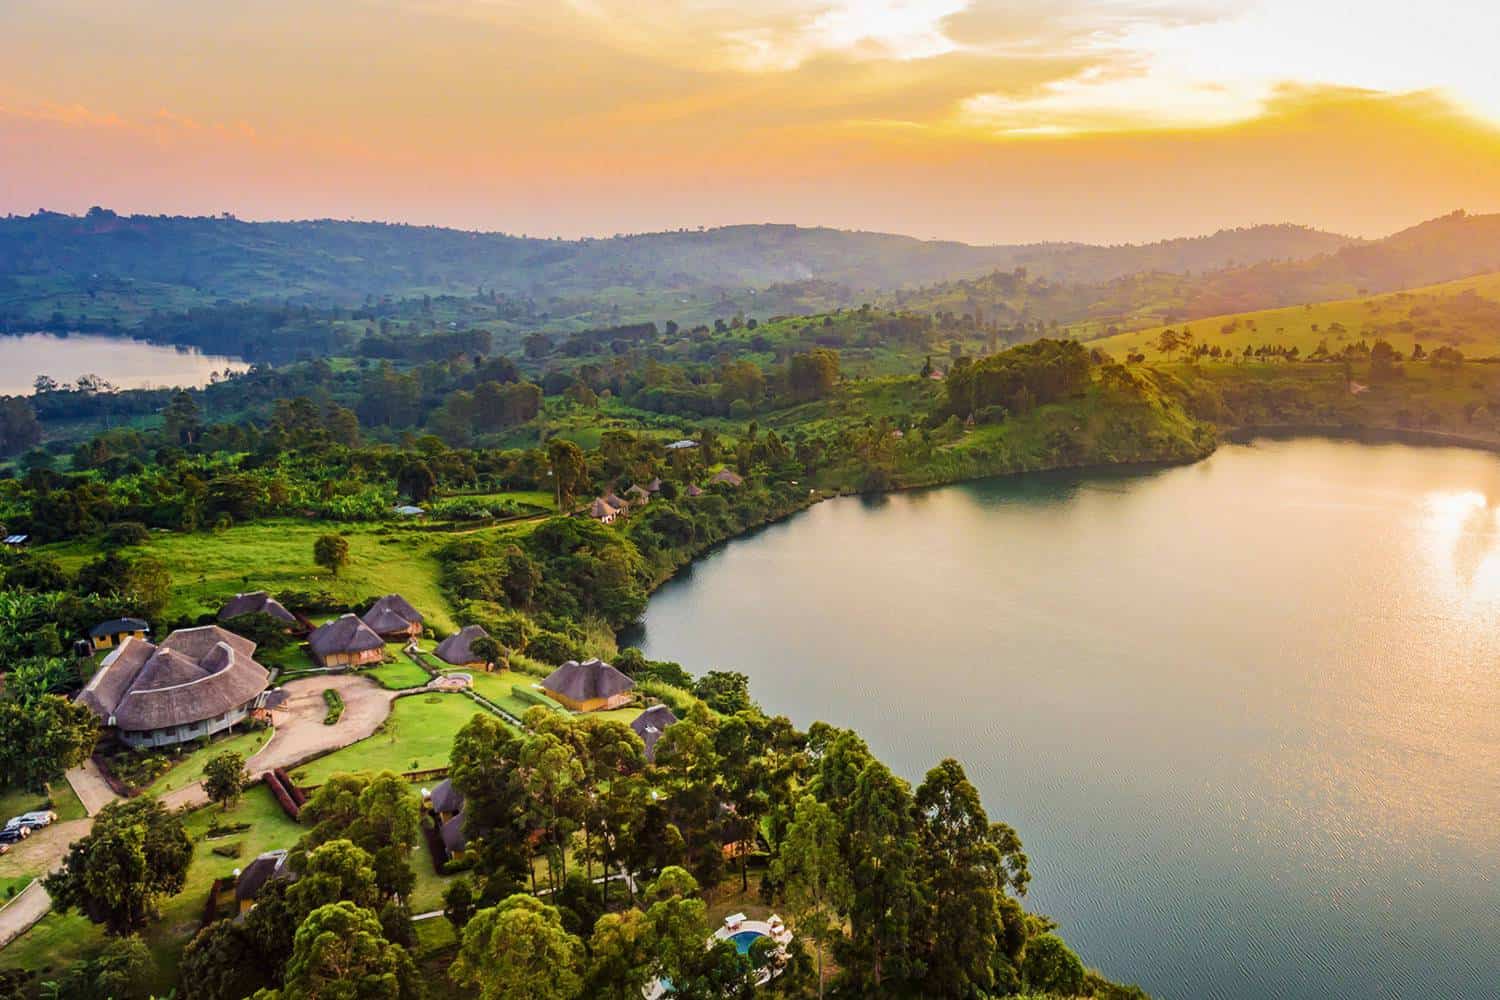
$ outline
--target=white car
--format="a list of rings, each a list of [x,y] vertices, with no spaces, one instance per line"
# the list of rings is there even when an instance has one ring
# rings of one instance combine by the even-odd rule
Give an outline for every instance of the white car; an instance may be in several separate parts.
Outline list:
[[[12,818],[5,824],[5,830],[20,828],[29,831],[46,827],[57,819],[56,813],[50,810],[39,810],[26,813]]]

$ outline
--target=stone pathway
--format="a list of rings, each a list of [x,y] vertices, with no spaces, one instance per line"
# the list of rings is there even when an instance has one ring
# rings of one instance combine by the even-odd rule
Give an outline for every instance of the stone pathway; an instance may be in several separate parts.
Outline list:
[[[0,909],[0,950],[14,939],[27,931],[51,910],[51,901],[39,880],[35,880]]]
[[[82,765],[66,772],[65,777],[83,805],[87,815],[92,816],[118,797],[106,781],[94,760],[90,758]]]

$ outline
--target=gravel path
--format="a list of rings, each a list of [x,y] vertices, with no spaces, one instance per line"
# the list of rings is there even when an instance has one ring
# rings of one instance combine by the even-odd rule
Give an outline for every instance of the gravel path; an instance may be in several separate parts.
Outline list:
[[[118,797],[105,780],[94,760],[90,758],[79,767],[68,770],[64,776],[79,798],[88,816],[96,815],[100,810]]]
[[[278,767],[290,768],[319,753],[341,748],[370,736],[389,715],[392,701],[399,692],[384,688],[372,679],[361,675],[344,674],[302,678],[288,682],[282,687],[290,696],[277,714],[275,736],[247,762],[247,768],[254,777]],[[331,726],[322,724],[327,710],[322,691],[330,688],[339,692],[346,706],[338,722]]]
[[[33,881],[20,893],[0,909],[0,948],[5,947],[12,940],[28,930],[51,909],[51,900],[39,881]]]

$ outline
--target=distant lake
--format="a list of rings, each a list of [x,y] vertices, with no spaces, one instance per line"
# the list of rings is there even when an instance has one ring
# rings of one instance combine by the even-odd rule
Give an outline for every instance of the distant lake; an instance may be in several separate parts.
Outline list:
[[[1053,916],[1087,963],[1167,999],[1492,998],[1500,994],[1500,457],[1457,449],[1302,440],[1225,447],[1202,464],[1143,474],[1042,476],[984,482],[872,500],[836,499],[715,552],[652,597],[643,642],[649,657],[749,673],[755,698],[804,726],[818,719],[852,727],[913,784],[944,755],[962,760],[993,817],[1016,825],[1033,860],[1029,907]]]
[[[0,336],[0,395],[30,395],[36,376],[46,374],[62,383],[71,383],[80,375],[96,373],[119,388],[196,387],[208,384],[212,371],[245,370],[247,364],[240,359],[199,353],[196,349],[157,345],[129,339],[77,334],[62,336],[45,333]]]

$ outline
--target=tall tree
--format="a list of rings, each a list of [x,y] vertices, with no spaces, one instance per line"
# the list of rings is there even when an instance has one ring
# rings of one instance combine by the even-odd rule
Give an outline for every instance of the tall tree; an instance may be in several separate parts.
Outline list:
[[[583,943],[564,929],[558,911],[534,897],[516,894],[495,906],[477,912],[464,929],[458,956],[448,971],[453,982],[473,990],[481,1000],[573,1000],[582,994]]]
[[[418,973],[406,949],[387,940],[374,913],[346,900],[319,907],[310,913],[297,929],[291,958],[287,963],[284,988],[278,993],[256,995],[299,1000],[417,1000],[422,994]]]
[[[153,797],[112,802],[99,812],[89,833],[71,844],[62,866],[45,879],[44,885],[58,912],[76,911],[103,925],[110,934],[121,935],[140,927],[156,913],[157,899],[182,891],[194,848],[180,818]]]
[[[638,1000],[655,978],[656,944],[651,922],[643,911],[631,908],[618,913],[606,913],[596,922],[589,944],[589,960],[585,982],[585,995],[606,1000]]]
[[[583,452],[576,443],[558,438],[548,444],[548,458],[554,484],[555,500],[559,513],[565,513],[571,511],[579,495],[588,488],[588,472]]]
[[[92,753],[98,737],[98,719],[87,707],[55,694],[34,694],[27,696],[14,690],[0,696],[0,788],[19,787],[42,793],[51,782],[61,779],[65,771],[83,763]]]
[[[776,878],[785,888],[788,900],[797,912],[797,926],[815,942],[820,998],[825,988],[824,954],[828,945],[841,934],[840,914],[848,910],[849,890],[848,872],[840,848],[842,828],[832,808],[808,794],[800,800],[776,861]]]
[[[1008,827],[990,824],[977,792],[958,762],[948,758],[929,771],[915,795],[920,840],[919,865],[927,876],[927,905],[921,912],[918,937],[924,950],[926,984],[944,995],[969,998],[992,988],[1001,953],[1001,931],[1007,926],[1001,908],[1007,886],[1016,885],[1023,889],[1029,876],[1018,839]]]
[[[245,762],[243,756],[236,751],[225,751],[211,758],[204,766],[204,789],[210,801],[220,803],[225,810],[237,803],[246,783]]]
[[[921,878],[917,866],[919,849],[913,800],[908,786],[879,761],[871,760],[860,774],[845,807],[844,820],[848,835],[847,855],[852,891],[849,912],[851,936],[842,965],[845,978],[860,995],[875,996],[902,991],[913,971],[911,952],[912,919],[921,906]]]

